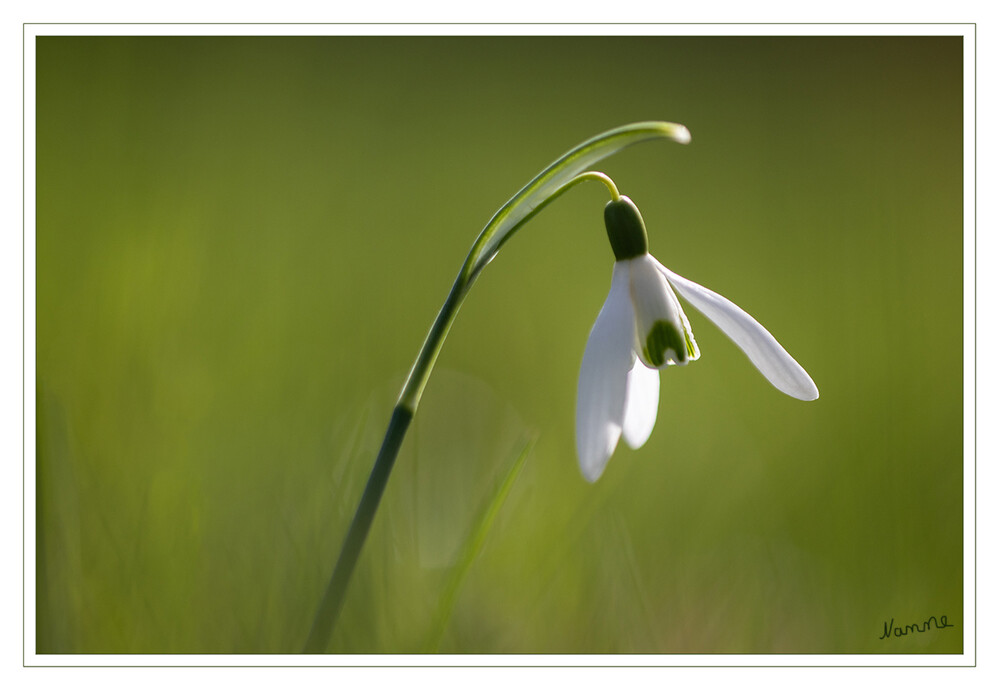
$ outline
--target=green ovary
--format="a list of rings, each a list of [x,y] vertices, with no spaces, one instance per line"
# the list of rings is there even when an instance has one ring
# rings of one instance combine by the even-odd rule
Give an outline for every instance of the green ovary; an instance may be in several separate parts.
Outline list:
[[[657,368],[669,362],[684,365],[693,354],[692,343],[676,325],[666,320],[657,320],[650,329],[644,343],[643,352],[645,360]]]

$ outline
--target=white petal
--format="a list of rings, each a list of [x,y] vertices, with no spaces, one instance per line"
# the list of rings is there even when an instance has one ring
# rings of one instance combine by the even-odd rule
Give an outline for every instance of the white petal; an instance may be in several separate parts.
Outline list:
[[[793,397],[803,400],[815,400],[819,395],[817,388],[807,373],[787,352],[766,329],[751,316],[727,299],[696,283],[676,274],[659,264],[660,269],[680,295],[713,322],[746,353],[750,360],[775,387]]]
[[[627,387],[622,434],[627,444],[634,449],[642,447],[650,436],[656,421],[659,401],[660,379],[659,370],[648,368],[636,357],[635,362],[627,377]]]
[[[587,480],[593,482],[601,475],[620,438],[623,424],[628,374],[633,362],[634,318],[628,286],[628,267],[622,262],[615,262],[610,292],[591,330],[583,356],[578,387],[576,421],[576,442],[581,471]]]
[[[685,365],[699,356],[695,340],[681,306],[668,281],[660,271],[660,263],[647,254],[627,261],[632,264],[630,272],[631,295],[635,310],[636,330],[636,350],[647,367],[661,368],[673,364]]]

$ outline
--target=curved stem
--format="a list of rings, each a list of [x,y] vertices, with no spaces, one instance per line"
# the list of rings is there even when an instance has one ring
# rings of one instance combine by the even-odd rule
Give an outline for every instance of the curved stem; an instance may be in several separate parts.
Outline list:
[[[596,171],[588,171],[577,176],[567,184],[573,184],[587,180],[597,181],[603,183],[607,188],[613,201],[619,201],[621,197],[618,189],[612,179],[604,173]]]
[[[500,248],[521,227],[551,202],[579,183],[587,180],[603,182],[615,200],[621,198],[612,180],[601,172],[581,172],[591,164],[635,143],[658,138],[665,138],[687,144],[691,138],[685,127],[671,123],[645,122],[610,130],[575,147],[550,165],[516,194],[493,216],[474,243],[454,283],[423,344],[395,407],[384,439],[316,615],[304,649],[304,653],[321,653],[325,651],[343,604],[347,588],[406,432],[449,330],[468,291],[483,268],[493,259]]]
[[[510,239],[519,229],[548,205],[577,184],[587,181],[598,181],[606,186],[615,200],[621,198],[618,189],[610,177],[600,172],[588,171],[573,178],[554,191],[514,225],[510,227],[496,245],[492,255],[485,257],[479,252],[479,242],[474,245],[465,262],[421,349],[397,403],[404,406],[415,413],[431,371],[452,323],[466,295],[480,272],[504,243]]]
[[[321,653],[325,651],[342,606],[348,585],[410,421],[415,413],[425,387],[450,328],[471,285],[489,259],[482,261],[473,247],[433,324],[414,364],[394,410],[384,439],[320,605],[304,648],[304,653]],[[584,181],[599,181],[606,185],[613,198],[621,198],[611,178],[602,173],[592,171],[578,175],[560,187],[512,226],[496,247],[496,251],[524,224],[549,204],[571,188]]]
[[[499,248],[518,227],[541,205],[545,203],[569,181],[597,162],[629,146],[646,141],[665,139],[684,144],[690,143],[691,137],[686,127],[676,123],[652,121],[631,124],[607,131],[580,144],[552,163],[520,190],[495,213],[477,238],[462,271],[469,270],[470,274],[477,273],[494,257]]]

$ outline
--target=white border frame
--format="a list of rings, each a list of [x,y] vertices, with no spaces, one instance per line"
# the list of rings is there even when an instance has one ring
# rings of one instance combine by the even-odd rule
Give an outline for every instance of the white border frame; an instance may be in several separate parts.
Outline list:
[[[87,667],[130,666],[279,667],[283,666],[392,667],[770,667],[781,666],[936,667],[975,666],[977,645],[976,600],[976,327],[976,25],[970,24],[390,24],[25,24],[23,33],[24,85],[24,206],[24,462],[23,509],[24,665]],[[35,653],[35,453],[35,173],[35,37],[43,36],[78,35],[181,36],[246,36],[263,34],[277,36],[433,35],[438,36],[546,35],[783,36],[873,36],[942,35],[964,37],[964,509],[964,608],[962,622],[965,652],[958,655],[867,654],[859,655],[730,655],[726,654],[600,655],[53,655]]]

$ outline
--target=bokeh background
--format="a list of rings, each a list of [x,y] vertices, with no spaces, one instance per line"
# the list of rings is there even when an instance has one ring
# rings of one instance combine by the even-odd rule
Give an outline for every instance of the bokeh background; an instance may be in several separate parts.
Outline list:
[[[550,161],[595,133],[629,122],[660,118],[689,126],[692,144],[651,143],[626,150],[599,165],[643,209],[654,254],[670,268],[729,297],[764,323],[815,379],[822,398],[806,404],[779,394],[708,320],[688,310],[703,358],[664,373],[658,427],[639,452],[621,445],[598,483],[586,484],[576,465],[573,436],[576,380],[586,337],[609,287],[612,258],[601,221],[606,192],[598,185],[579,186],[533,220],[484,272],[458,317],[400,455],[329,650],[366,653],[955,653],[963,651],[962,530],[962,45],[960,37],[320,37],[42,37],[37,49],[37,650],[44,653],[284,653],[301,647],[406,373],[474,237],[497,208]],[[441,599],[474,525],[527,441],[535,444],[444,619]],[[953,627],[883,640],[884,626],[944,616]]]

